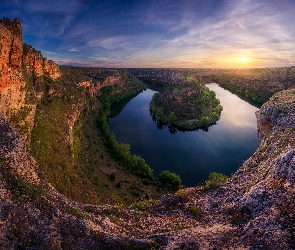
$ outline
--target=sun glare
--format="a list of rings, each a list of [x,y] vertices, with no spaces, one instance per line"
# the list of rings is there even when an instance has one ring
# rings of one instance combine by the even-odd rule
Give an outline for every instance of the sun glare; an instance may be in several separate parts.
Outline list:
[[[243,57],[239,60],[243,63],[244,63],[248,62],[248,58],[244,57]]]

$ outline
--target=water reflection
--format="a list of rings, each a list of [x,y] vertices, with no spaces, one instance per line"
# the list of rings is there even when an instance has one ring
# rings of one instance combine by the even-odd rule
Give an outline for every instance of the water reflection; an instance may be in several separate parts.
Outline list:
[[[153,121],[154,121],[156,125],[159,130],[163,130],[164,128],[168,128],[169,132],[172,134],[176,134],[177,131],[185,132],[188,131],[193,131],[202,130],[206,132],[208,132],[209,128],[210,127],[216,124],[216,123],[209,125],[211,126],[201,127],[197,129],[193,130],[184,129],[179,127],[164,123],[160,120],[156,118],[156,116],[151,113],[151,110],[150,112],[150,116],[151,116]]]
[[[188,186],[192,186],[201,182],[208,177],[209,173],[214,171],[230,175],[254,152],[258,145],[255,113],[258,109],[215,84],[211,84],[207,86],[216,92],[217,96],[220,100],[223,107],[220,120],[206,132],[202,130],[185,132],[179,131],[171,134],[168,127],[154,122],[149,110],[149,103],[155,91],[147,90],[143,92],[130,101],[117,116],[109,119],[110,130],[114,132],[118,141],[130,144],[131,152],[142,156],[146,161],[154,170],[156,177],[162,170],[169,170],[178,173],[181,177],[184,184]]]
[[[237,128],[251,128],[256,130],[257,126],[256,119],[255,115],[248,115],[253,114],[259,109],[254,106],[250,105],[246,102],[241,100],[240,98],[232,94],[230,96],[228,91],[221,88],[216,84],[208,84],[207,87],[211,90],[218,92],[218,96],[224,109],[222,112],[222,119],[220,123],[229,126],[233,126]]]

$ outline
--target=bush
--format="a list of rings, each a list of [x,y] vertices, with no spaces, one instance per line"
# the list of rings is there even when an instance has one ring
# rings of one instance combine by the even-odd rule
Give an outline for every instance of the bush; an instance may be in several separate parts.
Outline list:
[[[231,219],[231,222],[232,224],[237,226],[248,223],[252,216],[251,211],[248,207],[242,207],[242,208],[237,210],[233,212]]]
[[[83,219],[85,218],[85,214],[82,212],[76,207],[68,205],[66,205],[65,208],[65,212],[74,216],[78,218],[79,219]]]
[[[219,187],[224,184],[227,180],[228,178],[227,176],[220,173],[212,172],[212,174],[211,172],[207,181],[205,181],[205,188],[208,189],[213,189]]]
[[[174,173],[167,171],[163,171],[159,176],[159,180],[163,186],[169,190],[177,190],[179,187],[181,183],[181,181],[180,176]]]
[[[146,211],[148,209],[149,205],[153,203],[155,201],[152,199],[147,199],[149,200],[145,200],[137,202],[133,205],[134,208],[140,211]]]
[[[203,211],[198,207],[195,205],[191,205],[186,208],[186,209],[192,214],[196,217],[200,219],[203,215]]]
[[[201,121],[203,126],[207,126],[209,121],[208,117],[206,116],[205,116],[201,118]]]

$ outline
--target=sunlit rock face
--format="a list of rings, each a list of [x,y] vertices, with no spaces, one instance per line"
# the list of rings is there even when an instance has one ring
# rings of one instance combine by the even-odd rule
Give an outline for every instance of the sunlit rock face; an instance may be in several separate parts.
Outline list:
[[[34,124],[34,119],[36,104],[31,102],[32,95],[36,95],[37,99],[41,97],[43,93],[31,93],[30,98],[26,98],[29,83],[28,76],[31,76],[33,73],[37,76],[41,76],[45,74],[54,79],[58,78],[61,74],[59,67],[57,64],[43,57],[40,52],[25,44],[23,44],[21,23],[17,18],[12,21],[7,18],[0,19],[0,65],[1,69],[0,76],[0,113],[10,120],[14,116],[14,126],[26,126],[26,132],[22,133],[24,139],[27,139]],[[17,121],[16,117],[25,111],[26,117],[21,121]]]
[[[35,73],[37,76],[41,76],[45,73],[49,74],[49,75],[52,79],[56,79],[61,76],[61,73],[59,68],[57,64],[54,62],[43,57],[40,51],[38,51],[26,44],[23,45],[24,55],[23,62],[25,66],[28,73],[36,72]]]
[[[22,76],[22,55],[23,51],[22,34],[21,25],[18,19],[13,20],[11,23],[9,19],[5,19],[0,22],[0,65],[1,69],[0,84],[0,112],[8,118],[10,114],[11,110],[16,110],[20,109],[24,102],[25,95],[21,90],[25,85]]]

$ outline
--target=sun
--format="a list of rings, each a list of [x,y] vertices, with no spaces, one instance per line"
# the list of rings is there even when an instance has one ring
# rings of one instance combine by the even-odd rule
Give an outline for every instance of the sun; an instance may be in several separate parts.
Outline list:
[[[248,62],[248,58],[244,57],[240,58],[240,61],[243,63],[247,63]]]

